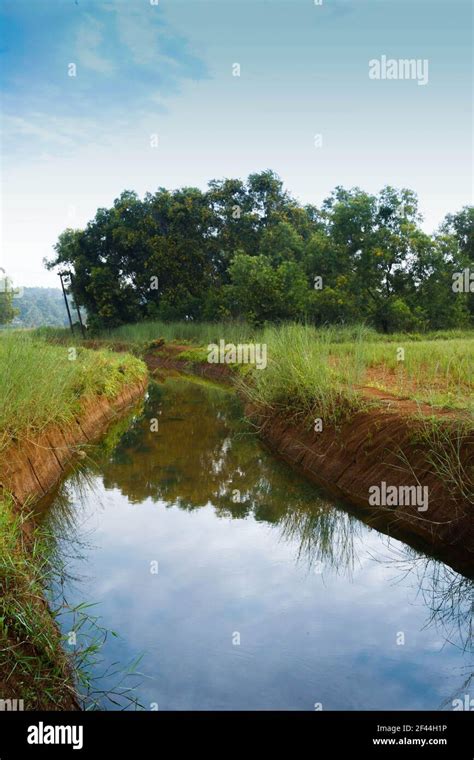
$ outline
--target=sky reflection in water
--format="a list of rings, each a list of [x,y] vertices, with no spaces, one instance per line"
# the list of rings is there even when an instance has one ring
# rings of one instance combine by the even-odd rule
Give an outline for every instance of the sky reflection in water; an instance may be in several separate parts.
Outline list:
[[[94,668],[95,686],[100,692],[116,685],[120,677],[102,675],[106,666],[117,661],[124,666],[142,653],[139,671],[145,675],[125,678],[145,710],[155,703],[161,709],[313,709],[317,702],[325,709],[451,709],[452,698],[469,692],[470,657],[468,641],[472,585],[451,569],[364,525],[268,454],[243,421],[239,402],[227,391],[183,379],[172,379],[152,386],[145,410],[131,421],[122,421],[93,454],[94,462],[81,473],[69,476],[58,492],[46,515],[60,534],[75,536],[63,543],[68,575],[63,590],[68,603],[97,602],[91,611],[105,628],[118,632],[119,639],[109,635],[101,653],[103,661]],[[150,418],[158,419],[159,432],[150,432]],[[63,631],[71,630],[71,620],[63,616]],[[158,561],[158,575],[150,572],[150,562]],[[397,633],[405,634],[405,645],[397,645]],[[102,698],[102,707],[112,709],[117,706]],[[233,645],[234,633],[240,633],[240,645]]]

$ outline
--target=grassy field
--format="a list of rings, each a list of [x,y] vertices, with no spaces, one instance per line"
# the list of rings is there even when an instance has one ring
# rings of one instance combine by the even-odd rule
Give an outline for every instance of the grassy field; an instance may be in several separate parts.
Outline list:
[[[448,339],[431,336],[431,340],[418,341],[399,335],[396,340],[366,339],[363,333],[350,342],[335,340],[332,331],[316,331],[308,327],[290,325],[282,328],[268,328],[260,338],[268,347],[268,365],[266,370],[252,370],[250,383],[244,374],[244,385],[251,400],[275,407],[298,409],[309,415],[318,410],[329,420],[335,421],[364,406],[363,387],[371,387],[388,391],[392,394],[437,406],[473,411],[473,379],[474,335]]]
[[[223,337],[230,342],[242,342],[246,340],[259,340],[267,328],[256,328],[242,321],[224,322],[207,322],[175,321],[171,322],[150,321],[120,326],[112,330],[105,330],[93,336],[111,343],[119,342],[146,343],[160,336],[167,341],[179,341],[197,344],[205,344],[217,341]],[[330,326],[318,328],[311,326],[304,327],[316,335],[323,336],[329,343],[345,343],[355,341],[394,343],[402,341],[419,342],[459,339],[474,339],[474,331],[457,329],[427,332],[428,333],[394,333],[383,335],[372,328],[362,324],[342,326]],[[69,328],[60,328],[44,327],[33,331],[36,336],[50,340],[71,341],[72,337]]]
[[[186,358],[204,358],[207,345],[223,339],[236,344],[250,342],[266,343],[268,348],[268,365],[265,370],[253,372],[253,393],[266,403],[300,405],[306,409],[316,401],[323,405],[330,416],[338,413],[338,403],[343,398],[343,409],[352,409],[360,403],[359,387],[370,387],[436,406],[473,411],[474,331],[451,330],[426,333],[382,335],[363,325],[319,328],[301,325],[286,325],[257,329],[243,323],[146,322],[101,333],[98,338],[110,344],[126,343],[143,352],[150,342],[159,338],[189,346]],[[70,341],[71,337],[66,331],[44,331],[52,339]]]
[[[2,390],[0,401],[0,461],[4,450],[12,439],[40,431],[51,423],[66,423],[80,410],[81,404],[86,398],[98,395],[104,395],[111,398],[117,395],[125,383],[131,383],[144,376],[145,367],[139,360],[131,356],[110,351],[92,351],[79,347],[74,354],[66,345],[52,345],[30,333],[17,332],[0,334],[0,386]]]
[[[473,409],[474,345],[473,335],[469,337],[420,341],[413,341],[400,339],[396,342],[370,342],[359,344],[336,344],[330,348],[336,365],[341,361],[345,369],[350,365],[359,369],[358,383],[389,391],[398,396],[405,396],[437,406]]]

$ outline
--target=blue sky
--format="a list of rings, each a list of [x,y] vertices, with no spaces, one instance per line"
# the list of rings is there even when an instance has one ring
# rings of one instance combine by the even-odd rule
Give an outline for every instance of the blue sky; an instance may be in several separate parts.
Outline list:
[[[2,188],[2,258],[0,263],[20,285],[56,284],[56,276],[44,270],[41,263],[65,226],[83,227],[99,206],[110,205],[123,189],[134,189],[140,194],[160,187],[205,186],[211,178],[245,175],[269,167],[278,172],[291,192],[301,201],[319,204],[336,185],[357,186],[375,192],[386,184],[409,187],[418,193],[427,231],[433,231],[446,213],[472,202],[472,35],[471,4],[466,0],[325,0],[318,6],[311,0],[160,0],[156,6],[148,0],[2,0]],[[367,62],[381,57],[429,59],[429,81],[425,87],[412,80],[370,80]],[[240,77],[232,76],[233,63],[240,63]],[[316,134],[322,135],[322,147],[314,147]],[[76,77],[67,75],[72,62],[76,67]],[[152,135],[158,135],[158,147],[151,147]]]

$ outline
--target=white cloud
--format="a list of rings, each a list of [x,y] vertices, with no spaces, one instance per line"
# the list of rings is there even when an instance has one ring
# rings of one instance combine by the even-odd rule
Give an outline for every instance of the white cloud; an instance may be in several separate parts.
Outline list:
[[[152,66],[166,65],[176,67],[180,62],[160,51],[159,28],[153,22],[152,18],[147,18],[141,10],[132,7],[128,11],[120,10],[116,16],[118,34],[120,39],[127,47],[130,52],[135,63],[139,65]]]
[[[90,16],[86,16],[86,20],[78,29],[76,36],[76,54],[79,64],[98,73],[107,75],[115,72],[116,68],[112,62],[99,53],[99,49],[103,41],[103,25],[97,20]]]
[[[28,118],[17,116],[5,116],[2,121],[2,138],[8,140],[9,138],[17,139],[23,137],[27,138],[32,137],[48,143],[54,142],[58,145],[71,145],[71,138],[52,129],[46,125],[50,120],[49,116],[38,114],[32,114]]]

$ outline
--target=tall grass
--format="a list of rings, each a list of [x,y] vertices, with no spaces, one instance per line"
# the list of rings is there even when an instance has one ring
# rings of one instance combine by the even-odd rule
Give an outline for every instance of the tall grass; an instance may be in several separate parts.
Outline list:
[[[355,344],[334,344],[331,349],[331,354],[337,362],[342,362],[343,366],[347,366],[348,358],[352,357],[352,361],[364,367],[365,374],[364,383],[390,390],[395,394],[407,396],[416,400],[434,405],[473,410],[474,348],[474,340],[465,338],[456,338],[422,342],[405,340],[402,335],[399,340],[394,342],[362,342]],[[370,371],[378,369],[382,371],[371,376]],[[403,349],[403,359],[400,360],[399,349]]]
[[[216,342],[222,338],[235,343],[255,340],[262,335],[264,328],[255,327],[243,321],[199,322],[181,320],[172,322],[154,321],[146,321],[101,331],[93,336],[111,342],[134,342],[143,343],[162,337],[167,341],[178,340],[200,344]],[[356,341],[393,343],[403,341],[418,342],[474,338],[474,331],[457,329],[419,333],[394,333],[385,335],[364,324],[354,324],[352,325],[329,325],[320,327],[310,326],[306,327],[319,337],[332,343],[346,343]],[[40,328],[39,333],[52,338],[64,338],[71,334],[66,329]]]
[[[303,414],[321,416],[333,421],[362,407],[361,386],[370,384],[392,392],[435,405],[473,411],[473,373],[474,339],[467,337],[420,342],[403,339],[388,342],[367,338],[366,330],[351,328],[352,342],[340,342],[341,332],[333,329],[317,330],[309,326],[288,325],[264,329],[259,339],[267,344],[268,365],[265,370],[254,370],[244,374],[239,384],[250,400],[275,408],[299,409]],[[378,368],[382,371],[372,381],[369,370]],[[398,348],[404,348],[404,359],[400,362]],[[342,334],[347,338],[347,328]]]
[[[104,351],[98,352],[78,347],[75,360],[67,346],[53,345],[25,333],[6,333],[0,335],[0,454],[12,439],[41,430],[51,423],[66,423],[78,412],[84,399],[96,395],[104,395],[111,398],[119,394],[124,385],[144,377],[146,370],[142,362],[131,356]]]
[[[264,330],[260,340],[267,345],[267,368],[254,370],[243,375],[238,384],[250,402],[265,405],[273,410],[284,409],[307,418],[319,417],[325,419],[325,424],[338,421],[361,408],[364,403],[355,388],[360,379],[361,367],[349,357],[334,368],[329,361],[332,346],[330,332],[317,333],[313,328],[299,325],[289,325],[282,327],[271,327]]]
[[[67,709],[75,698],[69,663],[61,647],[60,634],[51,612],[43,600],[43,593],[55,565],[54,538],[48,533],[37,530],[33,536],[23,527],[30,518],[26,513],[20,514],[14,509],[12,499],[5,494],[0,511],[0,681],[7,694],[19,695],[24,699],[26,708]]]
[[[245,322],[205,322],[178,321],[174,322],[145,322],[129,325],[125,325],[109,331],[101,331],[97,337],[110,342],[131,342],[146,343],[158,338],[163,338],[167,341],[180,341],[201,344],[207,344],[217,342],[223,337],[229,342],[239,343],[254,339],[262,331],[257,328],[253,328]]]
[[[158,338],[203,347],[222,339],[232,343],[267,342],[271,370],[265,370],[266,378],[255,376],[259,388],[269,395],[270,383],[275,387],[273,396],[282,395],[284,384],[288,382],[287,396],[292,397],[291,387],[297,374],[301,384],[298,395],[307,398],[307,386],[312,384],[316,392],[332,383],[347,385],[369,385],[422,402],[454,408],[473,409],[472,379],[474,372],[474,330],[447,330],[428,333],[399,333],[383,335],[363,324],[316,327],[309,325],[287,324],[259,329],[243,322],[198,323],[189,321],[166,322],[150,321],[121,327],[100,333],[97,337],[107,343],[127,343],[143,350],[152,341]],[[404,361],[398,361],[397,350],[400,346],[405,352]],[[276,362],[281,369],[281,378],[275,368]],[[67,332],[62,331],[63,340],[67,340]],[[53,335],[58,340],[60,330]],[[335,388],[330,391],[334,398]]]

